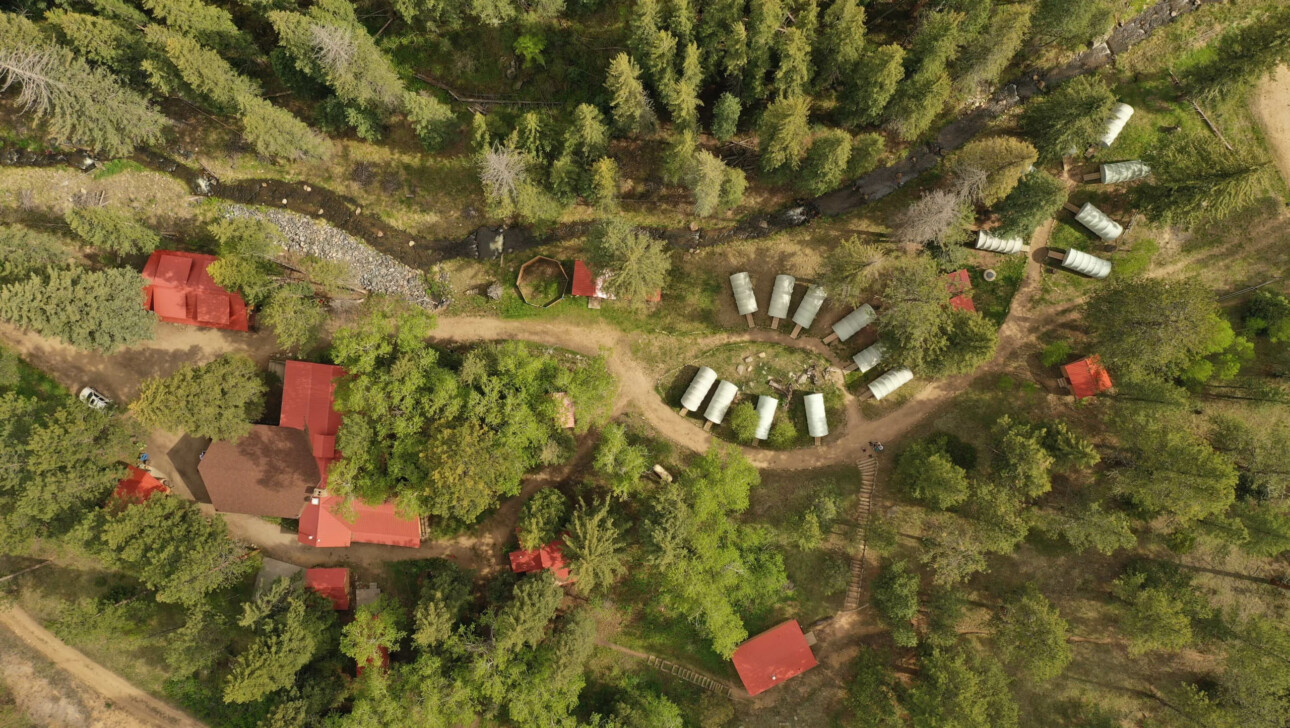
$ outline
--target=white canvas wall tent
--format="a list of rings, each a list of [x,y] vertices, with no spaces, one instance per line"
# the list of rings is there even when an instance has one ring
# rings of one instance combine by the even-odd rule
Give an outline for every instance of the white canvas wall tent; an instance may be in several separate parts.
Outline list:
[[[1113,241],[1119,238],[1123,233],[1123,227],[1090,203],[1085,203],[1074,216],[1076,220],[1104,240]]]
[[[845,342],[876,319],[876,313],[870,304],[864,304],[836,323],[832,327],[833,334],[825,339],[825,344],[835,339]]]
[[[984,231],[979,231],[977,240],[975,244],[976,249],[1003,254],[1011,254],[1029,252],[1029,248],[1020,237],[1001,238]]]
[[[792,320],[795,325],[791,337],[795,339],[802,329],[809,329],[818,314],[827,295],[825,289],[818,285],[812,285],[807,291],[793,315]]]
[[[881,362],[884,354],[881,343],[876,343],[855,354],[852,359],[857,371],[862,374],[871,370]]]
[[[779,403],[778,399],[763,395],[759,397],[756,407],[758,417],[758,424],[755,433],[755,439],[760,440],[765,440],[768,438]]]
[[[771,327],[776,329],[780,320],[788,317],[789,308],[795,285],[795,279],[792,275],[781,274],[776,276],[769,303],[767,314],[772,320]]]
[[[1147,163],[1137,160],[1109,163],[1100,165],[1100,181],[1105,184],[1116,184],[1139,180],[1150,176],[1151,170]]]
[[[1112,267],[1111,262],[1088,254],[1078,250],[1071,249],[1067,251],[1062,262],[1062,267],[1096,279],[1105,279],[1111,271]]]
[[[682,398],[682,414],[697,410],[717,379],[717,373],[709,367],[700,367],[693,378]]]
[[[753,325],[752,314],[758,311],[758,307],[750,276],[747,272],[740,272],[730,276],[732,290],[739,315],[746,316],[750,329]]]
[[[823,393],[813,393],[805,395],[804,400],[809,436],[816,439],[818,445],[819,439],[828,435],[829,431],[827,421]]]
[[[708,421],[704,429],[709,429],[712,424],[720,425],[739,390],[736,385],[726,380],[720,381],[704,414],[704,418]]]
[[[1118,103],[1113,106],[1105,123],[1104,133],[1098,142],[1104,147],[1109,148],[1116,140],[1134,113],[1133,107],[1123,103]]]
[[[907,368],[901,368],[886,372],[870,383],[868,387],[875,400],[881,400],[890,395],[902,386],[914,378],[912,371]]]

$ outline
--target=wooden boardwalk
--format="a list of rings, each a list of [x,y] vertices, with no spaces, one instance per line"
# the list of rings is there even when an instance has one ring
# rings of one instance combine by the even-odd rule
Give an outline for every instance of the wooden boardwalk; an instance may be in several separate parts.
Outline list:
[[[675,676],[721,696],[737,699],[747,699],[747,694],[735,688],[729,684],[653,655],[629,648],[604,640],[596,640],[599,645],[644,661],[649,665],[662,672]]]
[[[851,577],[842,612],[858,610],[861,604],[863,578],[867,548],[867,530],[872,509],[876,485],[877,459],[868,459],[860,462],[861,484],[855,514],[855,521],[860,547],[859,555],[853,558],[851,566]]]

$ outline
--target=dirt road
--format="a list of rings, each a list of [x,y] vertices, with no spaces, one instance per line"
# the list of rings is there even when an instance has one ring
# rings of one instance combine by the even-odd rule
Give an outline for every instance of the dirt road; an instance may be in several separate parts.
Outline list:
[[[123,711],[136,720],[138,725],[147,727],[176,728],[202,728],[203,724],[182,711],[140,690],[119,676],[91,660],[82,653],[67,645],[41,626],[24,611],[15,607],[0,613],[0,625],[10,630],[25,643],[43,655],[77,680],[100,695],[106,703]]]
[[[1290,67],[1281,66],[1275,73],[1258,84],[1251,103],[1254,114],[1264,129],[1271,150],[1283,178],[1290,184]]]

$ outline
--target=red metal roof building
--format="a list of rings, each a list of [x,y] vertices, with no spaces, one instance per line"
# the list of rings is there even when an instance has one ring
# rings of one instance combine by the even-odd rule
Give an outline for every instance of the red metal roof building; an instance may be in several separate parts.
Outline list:
[[[152,253],[142,272],[147,282],[145,286],[145,307],[159,316],[162,321],[228,330],[249,331],[249,319],[246,305],[240,295],[226,290],[217,285],[207,272],[207,267],[217,260],[216,256],[179,251],[157,250]]]
[[[949,305],[953,308],[970,312],[977,313],[972,296],[965,294],[961,294],[950,298]]]
[[[350,577],[348,568],[311,568],[306,570],[305,575],[306,584],[315,591],[332,602],[335,611],[347,611],[350,607]]]
[[[1103,368],[1099,355],[1094,355],[1063,366],[1062,370],[1073,395],[1078,399],[1095,396],[1101,392],[1111,389],[1113,384],[1108,372]]]
[[[736,649],[732,657],[735,668],[750,696],[754,696],[806,671],[818,664],[807,640],[796,620],[789,620],[748,640]]]
[[[956,296],[971,290],[972,287],[969,274],[966,269],[962,269],[945,275],[947,289],[951,296]]]
[[[150,473],[140,468],[128,466],[130,473],[128,477],[120,481],[114,492],[116,497],[128,503],[144,503],[156,493],[170,493],[169,487],[162,483]]]
[[[326,548],[351,546],[354,542],[380,544],[416,548],[421,544],[421,524],[419,519],[402,517],[397,514],[393,503],[371,506],[354,499],[347,507],[340,496],[314,495],[306,504],[299,518],[298,541],[303,544]]]
[[[572,284],[570,291],[571,295],[600,299],[614,299],[614,296],[604,289],[604,283],[612,276],[612,272],[606,273],[598,277],[591,271],[587,264],[580,260],[575,260]],[[653,303],[661,301],[661,290],[646,298],[646,302]]]
[[[569,567],[563,553],[563,542],[558,540],[549,543],[539,549],[527,550],[518,550],[510,553],[509,557],[512,570],[517,573],[530,573],[545,570],[551,570],[558,584],[564,584],[572,581]]]
[[[285,365],[283,396],[280,414],[280,426],[306,431],[321,475],[319,487],[326,487],[329,465],[340,457],[335,448],[336,435],[341,423],[341,416],[334,408],[335,379],[346,375],[341,366],[295,361],[287,361]]]

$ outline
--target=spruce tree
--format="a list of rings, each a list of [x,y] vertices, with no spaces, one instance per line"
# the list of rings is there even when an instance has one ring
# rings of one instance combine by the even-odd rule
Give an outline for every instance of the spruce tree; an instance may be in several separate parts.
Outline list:
[[[1021,129],[1031,138],[1042,159],[1055,160],[1068,155],[1081,153],[1101,135],[1108,114],[1116,98],[1102,81],[1082,76],[1066,82],[1052,92],[1028,103],[1020,119]]]
[[[633,135],[649,134],[655,127],[657,122],[648,96],[640,79],[640,69],[626,53],[620,53],[611,61],[605,85],[611,97],[611,109],[614,123],[620,132]]]
[[[801,173],[797,179],[801,189],[810,195],[819,195],[837,188],[841,185],[847,172],[852,151],[852,137],[846,132],[839,129],[831,129],[816,135],[806,155]]]
[[[773,85],[776,92],[780,97],[794,96],[805,92],[810,81],[811,67],[810,45],[804,34],[795,26],[783,30],[779,36],[778,51],[778,65],[775,71]]]
[[[784,169],[797,169],[808,148],[810,135],[809,126],[810,98],[805,95],[776,99],[765,111],[758,129],[762,168],[768,172]]]
[[[138,396],[130,405],[131,412],[146,426],[218,440],[237,440],[249,433],[254,422],[262,415],[267,388],[255,362],[243,355],[224,355],[206,364],[184,367],[166,377],[153,377],[143,382]]]
[[[743,87],[746,101],[763,99],[766,91],[766,76],[771,67],[771,61],[777,34],[784,19],[785,13],[780,0],[751,0],[747,28],[747,61],[744,71]]]
[[[834,0],[825,13],[813,56],[816,60],[815,88],[821,89],[832,85],[848,69],[854,68],[861,59],[865,48],[865,9],[855,0]]]
[[[135,270],[122,268],[97,271],[74,269],[51,269],[20,282],[12,283],[0,289],[0,317],[18,327],[32,330],[43,336],[58,338],[78,348],[108,353],[153,337],[156,319],[154,314],[144,309],[141,294],[145,281]]]
[[[899,45],[891,44],[866,51],[854,65],[843,72],[840,109],[852,126],[863,126],[877,123],[904,77],[904,51]]]
[[[591,175],[591,190],[590,200],[599,212],[614,212],[618,206],[619,172],[617,163],[611,157],[602,157],[593,164]]]
[[[702,104],[698,97],[702,75],[697,44],[691,43],[685,47],[681,74],[672,85],[671,90],[667,95],[668,107],[675,124],[680,127],[697,128],[698,118],[698,107]]]
[[[1213,56],[1190,70],[1186,75],[1188,86],[1199,96],[1212,98],[1246,88],[1259,79],[1271,73],[1279,66],[1290,62],[1290,7],[1283,7],[1270,11],[1247,25],[1228,30],[1215,45]]]
[[[458,119],[450,106],[431,95],[421,93],[405,92],[403,105],[408,119],[423,147],[429,151],[437,151],[443,148],[459,129]]]
[[[1135,190],[1143,211],[1149,218],[1167,223],[1190,225],[1223,220],[1244,209],[1269,192],[1274,174],[1272,162],[1246,151],[1231,151],[1210,136],[1193,134],[1174,137],[1145,156],[1153,175]]]
[[[738,123],[741,111],[741,105],[738,97],[726,91],[718,99],[713,109],[713,118],[711,131],[714,137],[721,141],[727,141],[733,138],[737,133]]]
[[[65,220],[72,231],[89,245],[101,251],[120,256],[150,253],[160,245],[161,239],[159,235],[137,220],[127,212],[115,208],[98,207],[71,209],[65,216]]]
[[[952,89],[948,71],[942,70],[918,72],[904,82],[900,90],[886,110],[887,126],[894,131],[905,141],[913,141],[928,131],[948,100]]]

